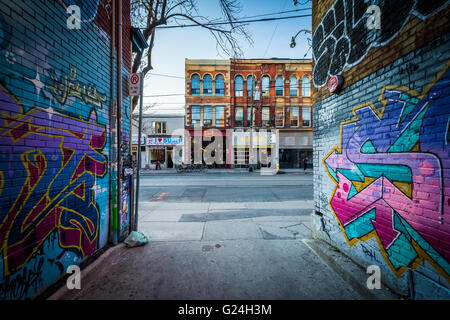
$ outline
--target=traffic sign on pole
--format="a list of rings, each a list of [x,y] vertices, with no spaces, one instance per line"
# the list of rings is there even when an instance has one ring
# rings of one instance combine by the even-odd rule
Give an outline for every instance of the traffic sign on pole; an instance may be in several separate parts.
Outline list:
[[[142,78],[142,74],[140,73],[134,73],[130,75],[129,86],[129,95],[132,96],[139,96],[141,92]]]

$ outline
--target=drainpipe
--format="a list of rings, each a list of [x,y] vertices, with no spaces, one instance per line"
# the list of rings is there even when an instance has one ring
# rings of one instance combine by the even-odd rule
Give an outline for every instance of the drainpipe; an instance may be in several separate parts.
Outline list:
[[[117,237],[119,241],[121,225],[120,216],[120,211],[122,206],[121,201],[122,170],[122,132],[121,128],[122,122],[122,61],[122,19],[123,21],[122,12],[122,0],[118,0],[118,19],[117,23],[118,31],[117,66],[117,94],[118,98],[117,109],[117,125],[118,157],[117,165],[118,183],[117,190],[118,220]]]
[[[117,244],[115,233],[113,230],[114,219],[118,217],[114,217],[114,211],[112,197],[112,176],[111,172],[112,168],[113,158],[112,158],[115,139],[111,139],[114,135],[116,125],[114,115],[115,102],[114,95],[115,97],[114,84],[114,70],[115,36],[115,13],[116,15],[115,1],[112,1],[111,16],[111,31],[110,54],[110,100],[109,117],[111,134],[110,135],[110,155],[109,178],[109,202],[110,206],[109,219],[109,241],[113,243],[114,245]]]

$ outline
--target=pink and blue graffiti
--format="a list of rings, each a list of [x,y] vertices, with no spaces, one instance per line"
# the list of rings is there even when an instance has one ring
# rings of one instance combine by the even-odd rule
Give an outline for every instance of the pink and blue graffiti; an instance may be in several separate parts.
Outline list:
[[[449,137],[450,101],[449,71],[441,71],[438,82],[430,85],[421,95],[404,88],[389,87],[384,89],[382,95],[383,107],[380,113],[371,103],[356,107],[353,111],[356,119],[341,124],[341,146],[335,148],[324,158],[323,162],[330,176],[336,183],[335,190],[329,203],[348,242],[352,246],[359,241],[364,241],[374,236],[378,239],[381,251],[385,259],[397,276],[401,275],[407,267],[415,268],[422,259],[426,259],[450,282],[450,141]]]

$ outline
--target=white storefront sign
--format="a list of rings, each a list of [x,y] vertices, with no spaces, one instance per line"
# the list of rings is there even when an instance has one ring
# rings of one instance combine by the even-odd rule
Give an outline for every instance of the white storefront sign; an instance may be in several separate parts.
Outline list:
[[[154,137],[147,139],[147,145],[152,146],[159,146],[157,145],[166,146],[170,146],[183,145],[183,137],[162,137],[160,138]]]

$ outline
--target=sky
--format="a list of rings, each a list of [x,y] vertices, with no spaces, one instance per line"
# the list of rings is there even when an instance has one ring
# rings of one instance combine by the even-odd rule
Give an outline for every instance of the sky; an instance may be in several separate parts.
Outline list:
[[[184,114],[184,90],[185,82],[184,77],[185,59],[229,59],[229,56],[217,50],[215,39],[210,32],[200,27],[192,27],[188,28],[158,29],[156,33],[155,42],[152,54],[152,62],[153,68],[145,78],[144,91],[144,106],[156,104],[150,108],[148,112],[160,114],[173,113]],[[242,58],[289,58],[294,59],[311,58],[311,51],[308,44],[307,38],[311,38],[310,34],[300,33],[296,39],[297,46],[293,48],[289,46],[292,37],[301,29],[311,30],[311,17],[298,18],[265,22],[248,23],[247,28],[253,40],[253,46],[244,39],[240,38],[240,44],[244,54]],[[239,0],[243,11],[237,16],[243,18],[263,14],[306,8],[311,8],[311,2],[302,0],[295,6],[292,0]],[[199,14],[213,18],[221,18],[221,12],[217,0],[198,0]],[[311,14],[311,10],[302,11],[252,18],[251,19]],[[179,77],[174,78],[159,76],[153,74],[161,74]],[[159,97],[148,97],[156,95],[174,95]]]

